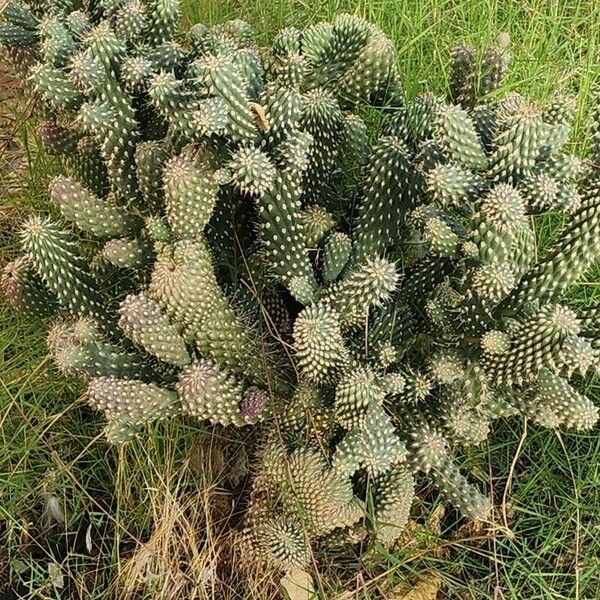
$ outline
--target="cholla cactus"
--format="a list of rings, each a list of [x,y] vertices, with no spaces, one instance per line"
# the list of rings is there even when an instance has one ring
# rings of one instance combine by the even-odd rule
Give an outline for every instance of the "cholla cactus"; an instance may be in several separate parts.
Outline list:
[[[68,375],[78,375],[91,377],[106,376],[113,376],[126,379],[147,377],[150,371],[143,363],[143,357],[127,351],[103,340],[94,322],[88,318],[83,317],[75,320],[71,319],[56,322],[49,331],[47,341],[53,360],[62,372]]]
[[[166,362],[178,365],[185,365],[191,363],[191,357],[187,349],[183,338],[178,331],[178,327],[170,322],[168,316],[163,312],[158,304],[141,292],[140,294],[127,296],[119,308],[119,325],[124,332],[132,341],[160,359]]]
[[[30,260],[26,256],[22,256],[4,266],[0,282],[0,286],[7,301],[13,306],[36,318],[44,318],[52,315],[56,309],[57,302],[56,297],[46,290],[42,280],[32,267]]]
[[[177,390],[180,395],[184,412],[193,416],[223,425],[233,425],[240,426],[257,422],[261,416],[266,403],[265,399],[261,397],[261,391],[257,388],[248,388],[244,390],[244,384],[228,373],[221,370],[213,363],[207,360],[203,360],[187,367],[180,373]]]
[[[175,392],[161,388],[153,384],[144,383],[140,381],[120,379],[111,376],[93,378],[89,384],[85,396],[88,403],[95,409],[103,411],[108,421],[106,429],[106,434],[109,441],[119,443],[131,440],[139,431],[142,426],[157,420],[170,418],[180,413],[179,398]]]
[[[10,303],[44,319],[62,308],[47,337],[52,356],[62,373],[90,380],[86,397],[91,406],[105,412],[109,441],[126,443],[152,421],[183,415],[218,427],[263,424],[246,443],[260,446],[246,519],[253,546],[281,569],[304,565],[330,538],[353,540],[354,526],[366,532],[361,541],[391,545],[406,525],[413,496],[413,475],[427,478],[469,519],[489,519],[489,499],[460,472],[460,449],[485,441],[495,419],[519,413],[544,426],[589,430],[599,412],[570,379],[598,369],[600,310],[571,308],[566,293],[600,257],[600,191],[596,166],[567,153],[574,101],[558,93],[542,108],[515,92],[501,97],[501,82],[509,60],[506,34],[478,60],[475,49],[463,45],[453,53],[449,100],[427,92],[404,102],[390,39],[358,16],[340,15],[332,22],[281,31],[270,48],[259,48],[253,28],[239,19],[211,27],[196,25],[177,43],[178,0],[104,0],[89,14],[64,1],[31,12],[12,2],[4,12],[0,43],[33,50],[37,59],[28,76],[52,118],[38,128],[44,151],[58,159],[66,171],[51,183],[50,198],[74,233],[46,217],[33,217],[22,226],[23,256],[5,267],[1,285]],[[538,247],[535,221],[549,210],[563,212],[565,227],[549,249]],[[383,134],[377,139],[355,109],[364,100],[383,107]]]

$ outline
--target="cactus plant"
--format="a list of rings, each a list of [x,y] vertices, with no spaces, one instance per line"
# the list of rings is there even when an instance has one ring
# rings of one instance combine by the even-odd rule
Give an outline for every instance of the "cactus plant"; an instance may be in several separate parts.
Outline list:
[[[33,216],[22,227],[23,256],[5,266],[1,285],[10,303],[47,320],[59,309],[47,339],[54,361],[63,373],[89,380],[86,400],[106,416],[109,442],[127,443],[152,421],[179,416],[197,419],[216,428],[260,425],[249,442],[257,454],[246,517],[247,533],[256,550],[283,569],[306,565],[318,545],[362,526],[370,542],[392,545],[407,524],[416,478],[426,477],[469,519],[490,519],[490,501],[461,471],[461,449],[485,441],[495,419],[518,413],[545,427],[587,430],[598,420],[598,410],[571,379],[598,368],[599,307],[574,308],[565,293],[600,257],[600,191],[596,166],[567,153],[575,108],[569,96],[555,95],[543,109],[515,92],[502,97],[498,90],[509,60],[506,34],[478,60],[476,50],[466,45],[453,51],[449,99],[428,92],[404,100],[391,41],[359,16],[340,15],[331,22],[281,31],[270,48],[259,48],[253,28],[239,19],[210,27],[195,24],[181,43],[175,41],[179,8],[176,0],[101,1],[101,10],[86,12],[62,2],[34,13],[12,2],[4,12],[0,43],[33,49],[38,59],[29,76],[52,120],[43,122],[38,130],[46,153],[59,158],[65,172],[50,184],[50,198],[73,231],[47,217]],[[539,248],[534,223],[548,211],[562,212],[566,224],[550,248]],[[365,100],[377,104],[383,120],[379,139],[356,109]]]

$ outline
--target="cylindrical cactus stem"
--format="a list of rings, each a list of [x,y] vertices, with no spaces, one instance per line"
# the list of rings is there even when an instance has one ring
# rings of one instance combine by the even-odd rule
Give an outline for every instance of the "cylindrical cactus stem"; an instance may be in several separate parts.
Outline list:
[[[73,129],[50,121],[44,121],[38,125],[38,134],[42,143],[43,147],[47,154],[52,155],[62,155],[75,152],[77,147],[77,143],[80,137],[80,133]]]
[[[128,379],[133,378],[145,378],[149,374],[141,356],[124,350],[118,346],[107,342],[103,339],[95,323],[85,316],[77,319],[60,320],[53,325],[48,334],[47,341],[52,358],[60,370],[67,375],[78,375],[87,377],[112,376]]]
[[[118,38],[123,40],[130,46],[140,43],[144,38],[147,33],[148,21],[147,6],[140,0],[129,0],[120,6],[114,16],[114,26],[115,34]]]
[[[368,167],[367,177],[364,187],[364,196],[360,206],[353,238],[355,263],[367,258],[382,254],[393,240],[397,238],[406,213],[413,201],[413,194],[411,185],[412,171],[408,149],[400,138],[390,136],[381,138],[374,148]]]
[[[591,430],[599,420],[599,410],[590,399],[573,388],[566,380],[546,369],[542,369],[529,395],[517,403],[517,407],[542,426],[555,428],[562,427],[579,431]]]
[[[177,365],[185,365],[191,363],[191,357],[186,347],[185,342],[176,326],[170,323],[168,316],[163,312],[158,304],[149,298],[143,292],[136,295],[128,295],[119,307],[119,325],[124,332],[132,341],[163,361]]]
[[[497,136],[494,143],[496,148],[490,159],[490,169],[489,176],[496,181],[515,184],[531,173],[535,167],[543,146],[547,139],[547,132],[540,113],[537,108],[525,103],[519,107],[515,113],[507,117],[502,125],[502,130]]]
[[[261,407],[254,401],[252,408],[245,400],[244,384],[233,375],[221,369],[210,360],[201,360],[183,369],[179,376],[179,381],[176,388],[181,398],[183,413],[224,426],[234,425],[239,427],[245,425],[255,423],[260,420],[264,407],[264,401]],[[245,406],[246,410],[241,410]]]
[[[303,95],[303,109],[300,124],[301,129],[312,137],[312,142],[308,156],[308,163],[303,180],[303,195],[308,202],[318,202],[324,192],[325,184],[328,180],[328,173],[334,170],[340,152],[343,139],[344,121],[343,114],[338,102],[331,91],[321,88],[316,88]]]
[[[255,117],[252,111],[249,98],[246,92],[244,81],[232,58],[222,54],[218,56],[207,54],[194,61],[191,69],[201,85],[205,86],[211,95],[222,98],[226,102],[228,109],[228,115],[227,134],[235,140],[242,143],[253,143],[259,134]]]
[[[193,337],[198,330],[202,322],[208,318],[215,306],[221,299],[222,293],[217,286],[213,271],[212,259],[209,249],[200,238],[196,240],[182,240],[166,246],[157,256],[153,269],[149,291],[149,295],[160,304],[173,320],[182,326],[186,337]]]
[[[374,493],[374,528],[376,539],[388,546],[399,538],[408,523],[411,506],[415,496],[414,489],[414,479],[404,466],[396,466],[376,479]]]
[[[477,54],[475,48],[469,45],[462,45],[453,49],[451,56],[451,64],[449,84],[451,100],[465,108],[470,109],[476,101],[477,93]]]
[[[488,160],[483,145],[478,135],[473,121],[466,111],[457,106],[448,106],[439,110],[435,117],[433,131],[435,139],[443,150],[456,162],[475,171],[481,171],[487,168]]]
[[[443,464],[432,469],[431,476],[435,485],[457,510],[468,519],[476,521],[489,519],[491,508],[488,498],[485,496],[461,474],[459,468],[450,460],[446,460]]]
[[[600,255],[600,245],[598,241],[600,234],[600,195],[595,191],[591,197],[583,200],[581,207],[570,219],[565,229],[543,259],[522,278],[505,303],[508,310],[516,311],[535,300],[550,300],[559,296],[564,292],[592,267]]]
[[[137,169],[137,175],[138,183],[145,205],[150,212],[156,211],[161,209],[164,203],[163,172],[164,166],[167,161],[169,154],[168,150],[165,144],[159,141],[147,141],[139,143],[135,152],[135,161]]]
[[[32,12],[24,7],[17,1],[11,0],[3,6],[2,16],[4,20],[13,25],[32,31],[38,30],[39,22]]]
[[[340,78],[339,83],[335,88],[342,100],[349,99],[354,102],[385,98],[393,86],[397,83],[396,55],[393,43],[387,36],[379,31],[372,34],[355,61],[345,74]]]
[[[349,353],[345,346],[338,317],[331,308],[325,305],[312,305],[303,310],[294,323],[294,347],[300,372],[309,380],[319,384],[328,381],[334,380],[339,374],[339,369],[345,365],[349,359]]]
[[[182,154],[167,161],[164,171],[164,184],[166,213],[169,224],[175,237],[182,239],[194,239],[202,233],[212,214],[216,202],[219,189],[219,180],[211,166],[191,151]]]
[[[294,132],[280,148],[283,165],[278,171],[273,188],[267,193],[261,196],[257,200],[261,225],[261,236],[272,271],[288,288],[292,279],[302,280],[313,290],[317,289],[316,282],[305,239],[301,217],[301,184],[304,170],[307,164],[307,155],[312,139],[307,133]],[[309,292],[299,301],[306,303],[311,301],[313,294]]]
[[[30,77],[33,82],[35,87],[39,92],[47,103],[55,110],[75,110],[79,108],[83,102],[84,98],[75,84],[59,69],[46,64],[41,63],[30,69]]]
[[[53,315],[57,307],[57,301],[56,296],[50,293],[45,287],[39,275],[35,272],[29,258],[22,256],[4,266],[0,280],[0,287],[7,301],[14,307],[20,310],[29,317],[40,319]]]
[[[110,201],[100,199],[92,192],[73,179],[59,175],[50,183],[50,197],[54,204],[58,207],[65,218],[73,222],[80,228],[98,237],[105,238],[125,236],[138,231],[143,226],[141,219]]]
[[[542,368],[559,369],[562,365],[562,353],[563,343],[570,337],[580,333],[580,324],[575,313],[567,306],[548,304],[541,308],[538,312],[524,320],[516,329],[511,338],[510,348],[503,353],[484,351],[482,358],[482,366],[490,379],[498,385],[518,385],[536,378]]]
[[[154,384],[147,383],[137,380],[120,379],[115,377],[98,377],[91,380],[85,394],[85,399],[92,408],[102,411],[108,420],[105,433],[110,443],[126,443],[136,436],[144,425],[155,421],[169,419],[181,413],[180,399],[175,391],[164,389]]]
[[[142,270],[148,266],[153,254],[150,246],[145,240],[138,238],[117,238],[107,241],[100,251],[99,256],[113,265],[118,268]]]
[[[150,44],[157,45],[170,40],[174,37],[176,32],[180,14],[180,5],[179,0],[150,0],[148,13],[150,22],[148,28],[149,38]]]
[[[48,288],[57,295],[60,304],[75,315],[89,316],[98,322],[104,330],[115,331],[113,318],[107,310],[86,264],[76,251],[75,245],[68,233],[60,229],[57,224],[47,218],[32,217],[24,225],[21,232],[22,246],[31,263]]]
[[[489,94],[499,88],[503,80],[509,65],[511,58],[509,48],[511,41],[510,35],[506,32],[502,32],[497,36],[496,44],[492,47],[488,48],[484,54],[481,67],[481,76],[479,94],[482,96]]]

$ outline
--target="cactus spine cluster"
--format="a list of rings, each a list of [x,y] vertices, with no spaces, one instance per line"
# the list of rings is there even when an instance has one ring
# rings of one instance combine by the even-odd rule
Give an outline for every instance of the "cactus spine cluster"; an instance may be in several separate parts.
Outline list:
[[[598,410],[572,380],[598,368],[598,307],[576,311],[564,295],[600,257],[600,189],[598,167],[566,152],[574,111],[572,99],[558,94],[543,108],[516,93],[489,99],[502,80],[509,60],[506,35],[478,61],[476,50],[465,45],[453,51],[448,99],[428,93],[404,100],[391,42],[381,31],[357,16],[343,15],[305,29],[282,29],[269,49],[258,47],[252,27],[238,19],[210,28],[195,24],[179,44],[177,0],[142,0],[134,2],[98,2],[86,13],[67,0],[49,10],[35,2],[31,11],[12,1],[3,13],[0,41],[16,51],[27,47],[35,58],[29,77],[43,102],[39,136],[47,153],[59,157],[65,172],[51,182],[49,196],[62,218],[32,216],[20,229],[23,255],[5,267],[1,285],[10,303],[51,323],[47,344],[62,372],[87,380],[86,401],[105,414],[107,439],[127,443],[153,421],[183,415],[221,427],[263,424],[246,525],[255,548],[282,569],[306,564],[315,548],[363,523],[372,541],[391,546],[407,523],[416,478],[427,477],[467,518],[490,519],[490,500],[460,472],[456,457],[462,447],[482,443],[495,419],[520,413],[542,426],[590,429],[598,420]],[[548,211],[563,212],[566,224],[551,248],[537,248],[535,220]],[[367,103],[382,107],[383,133],[373,141],[356,108]]]

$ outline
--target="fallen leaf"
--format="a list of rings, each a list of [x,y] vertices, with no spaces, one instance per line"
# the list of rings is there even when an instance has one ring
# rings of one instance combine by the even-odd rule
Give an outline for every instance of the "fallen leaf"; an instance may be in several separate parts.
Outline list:
[[[92,524],[90,523],[86,531],[85,539],[85,543],[87,551],[91,554],[93,550],[92,537]]]
[[[445,514],[445,508],[443,504],[439,504],[431,513],[428,517],[426,523],[428,529],[433,533],[439,535],[441,532],[441,522]]]
[[[430,574],[418,582],[414,586],[408,587],[404,583],[390,591],[386,597],[386,600],[437,600],[442,584],[442,580],[436,575]]]
[[[50,562],[47,567],[50,583],[55,587],[60,589],[64,587],[64,578],[59,564],[54,562]]]
[[[287,594],[287,598],[290,600],[310,600],[314,594],[314,588],[310,574],[299,568],[291,568],[281,580],[281,584]]]

